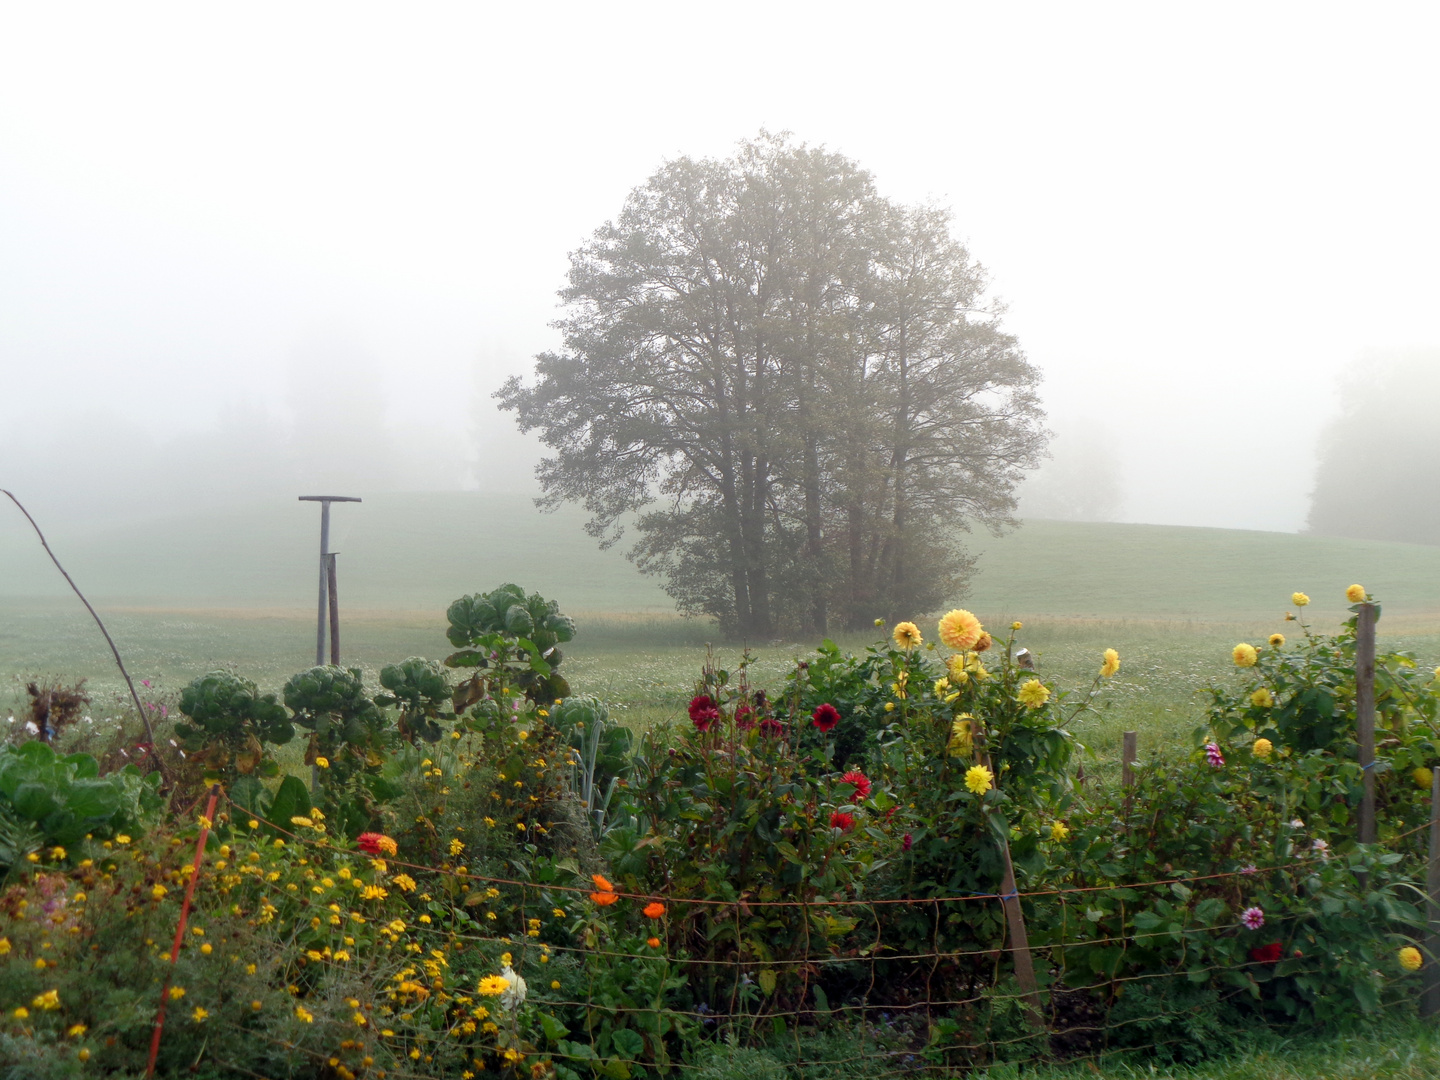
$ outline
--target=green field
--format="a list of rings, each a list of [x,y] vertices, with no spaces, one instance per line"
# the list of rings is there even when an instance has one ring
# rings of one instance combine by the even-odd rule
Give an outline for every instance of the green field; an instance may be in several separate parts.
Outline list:
[[[1229,676],[1229,646],[1280,629],[1290,593],[1301,588],[1315,599],[1308,612],[1317,628],[1330,628],[1345,616],[1344,586],[1359,580],[1385,602],[1384,645],[1414,650],[1427,665],[1440,660],[1440,548],[1213,529],[1035,521],[1002,538],[970,537],[979,568],[968,595],[954,598],[997,627],[1022,619],[1021,640],[1063,685],[1089,681],[1104,647],[1118,648],[1125,662],[1095,715],[1078,726],[1082,739],[1105,760],[1126,728],[1142,732],[1142,752],[1188,735],[1197,720],[1196,689]],[[458,595],[513,580],[557,599],[581,624],[565,668],[576,690],[598,694],[638,726],[680,712],[714,631],[708,622],[676,618],[658,584],[637,573],[618,548],[603,552],[583,531],[583,515],[574,510],[542,515],[524,497],[457,494],[379,496],[336,509],[333,545],[341,552],[342,658],[372,674],[391,659],[446,653],[444,607]],[[49,530],[52,546],[104,616],[132,671],[172,692],[201,672],[229,664],[271,689],[313,660],[316,510],[309,504],[281,502],[231,513]],[[0,708],[18,705],[22,678],[40,675],[89,679],[98,714],[115,705],[121,685],[102,640],[16,513],[0,529]],[[774,679],[814,642],[753,642],[761,680]],[[716,645],[722,662],[734,663],[738,646]],[[870,637],[841,638],[846,647],[861,648]]]

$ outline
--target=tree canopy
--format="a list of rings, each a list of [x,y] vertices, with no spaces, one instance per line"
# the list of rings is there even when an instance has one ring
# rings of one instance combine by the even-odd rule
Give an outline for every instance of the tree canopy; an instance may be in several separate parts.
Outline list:
[[[552,453],[538,468],[545,506],[578,500],[591,512],[590,532],[608,544],[619,540],[627,520],[639,534],[630,554],[643,571],[660,575],[682,611],[712,615],[730,632],[765,638],[783,628],[814,631],[933,608],[958,590],[970,568],[957,537],[975,522],[996,531],[1012,523],[1013,487],[1043,451],[1045,434],[1035,392],[1040,375],[998,323],[999,308],[984,309],[985,274],[950,232],[947,210],[898,204],[877,194],[871,175],[843,156],[764,133],[726,160],[678,158],[630,193],[621,213],[572,254],[562,320],[563,348],[538,355],[533,385],[512,377],[496,395],[524,430],[538,430]]]

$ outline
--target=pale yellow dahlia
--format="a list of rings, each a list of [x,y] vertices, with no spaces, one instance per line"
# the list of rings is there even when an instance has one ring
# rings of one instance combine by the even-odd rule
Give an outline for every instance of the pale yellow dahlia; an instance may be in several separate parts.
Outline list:
[[[1255,740],[1252,746],[1252,752],[1256,758],[1266,759],[1273,753],[1273,743],[1269,740],[1264,738],[1260,738]]]
[[[1302,592],[1294,592],[1291,599],[1293,604],[1298,607],[1302,607],[1308,605],[1310,601],[1308,595]]]
[[[941,642],[949,648],[959,653],[972,649],[984,630],[977,617],[968,610],[954,609],[945,614],[939,621],[938,631]]]
[[[1269,636],[1268,642],[1271,647],[1276,648],[1280,648],[1284,646],[1286,640],[1284,635],[1280,633],[1275,633]]]
[[[1407,971],[1416,971],[1423,965],[1423,959],[1419,950],[1412,946],[1405,946],[1398,951],[1397,957],[1401,967]]]
[[[1099,673],[1103,677],[1108,677],[1112,676],[1119,670],[1120,664],[1120,658],[1118,652],[1112,648],[1107,648],[1103,654],[1103,662]]]
[[[947,751],[950,756],[965,756],[970,753],[973,745],[973,724],[974,718],[969,714],[962,714],[952,722],[951,734],[947,747]]]
[[[1346,591],[1346,598],[1353,603],[1362,603],[1366,598],[1366,592],[1363,586],[1359,584],[1351,584]]]
[[[1258,652],[1255,647],[1247,643],[1238,643],[1232,651],[1232,657],[1236,666],[1246,668],[1254,666],[1258,659]]]
[[[1273,696],[1268,688],[1260,687],[1253,692],[1250,696],[1251,703],[1254,707],[1261,708],[1268,708],[1274,706],[1274,701]]]

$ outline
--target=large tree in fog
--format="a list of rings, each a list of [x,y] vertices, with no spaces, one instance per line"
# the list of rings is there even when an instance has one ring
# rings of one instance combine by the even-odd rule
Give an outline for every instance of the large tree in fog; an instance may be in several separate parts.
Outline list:
[[[945,212],[900,206],[876,195],[870,175],[844,157],[763,134],[728,160],[676,159],[631,193],[618,220],[602,227],[571,258],[560,351],[539,355],[533,385],[512,378],[497,395],[525,430],[537,429],[552,452],[539,469],[546,504],[581,501],[592,514],[591,532],[613,543],[629,514],[640,537],[630,553],[643,570],[661,575],[682,610],[715,616],[730,631],[761,638],[782,628],[814,630],[935,607],[958,587],[968,564],[956,537],[974,521],[995,529],[1009,523],[1014,485],[1043,449],[1034,369],[992,318],[971,319],[983,299],[984,274],[950,233]]]
[[[1367,357],[1341,380],[1341,410],[1327,425],[1320,440],[1315,487],[1312,493],[1308,523],[1310,531],[1323,535],[1440,544],[1440,425],[1435,422],[1435,403],[1440,397],[1440,350]]]

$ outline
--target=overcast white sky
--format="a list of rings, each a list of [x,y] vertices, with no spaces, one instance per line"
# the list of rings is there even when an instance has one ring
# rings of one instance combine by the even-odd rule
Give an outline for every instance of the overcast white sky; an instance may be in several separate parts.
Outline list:
[[[888,195],[944,200],[1011,311],[1006,322],[1046,374],[1045,401],[1059,423],[1103,423],[1119,443],[1129,520],[1275,529],[1303,524],[1317,430],[1334,407],[1334,377],[1371,347],[1440,345],[1439,6],[1432,4],[602,4],[567,5],[323,4],[41,4],[11,0],[0,6],[0,401],[11,438],[83,410],[121,410],[161,429],[202,427],[234,403],[286,401],[293,356],[310,342],[343,338],[373,357],[394,424],[467,436],[470,403],[547,346],[568,253],[668,156],[722,154],[764,126],[845,152],[873,172]]]

